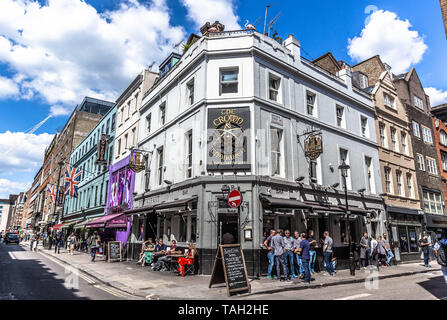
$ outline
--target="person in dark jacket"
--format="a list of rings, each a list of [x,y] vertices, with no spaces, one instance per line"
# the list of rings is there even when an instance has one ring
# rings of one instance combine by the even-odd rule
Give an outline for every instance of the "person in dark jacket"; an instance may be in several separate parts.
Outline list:
[[[434,246],[434,252],[439,264],[441,265],[441,270],[443,274],[445,281],[447,285],[447,256],[446,258],[447,252],[447,233],[445,232],[444,232],[440,241],[437,242]]]

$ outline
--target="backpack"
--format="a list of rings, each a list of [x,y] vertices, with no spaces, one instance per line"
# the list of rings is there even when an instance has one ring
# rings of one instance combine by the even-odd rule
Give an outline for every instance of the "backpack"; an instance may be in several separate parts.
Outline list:
[[[440,243],[440,247],[437,252],[437,262],[442,266],[447,266],[447,257],[446,255],[447,247]]]

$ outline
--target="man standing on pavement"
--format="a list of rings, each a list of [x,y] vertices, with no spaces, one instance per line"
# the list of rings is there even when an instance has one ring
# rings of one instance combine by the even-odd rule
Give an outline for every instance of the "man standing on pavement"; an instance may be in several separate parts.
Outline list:
[[[271,242],[271,247],[272,247],[274,251],[276,267],[277,275],[280,279],[281,282],[281,280],[286,281],[291,281],[288,277],[288,273],[286,264],[284,262],[284,252],[285,254],[284,242],[283,238],[280,234],[280,233],[279,229],[278,232],[272,237]],[[283,269],[284,278],[280,278],[280,265],[282,265]]]
[[[360,256],[361,262],[363,269],[366,269],[367,263],[368,265],[369,253],[370,253],[369,250],[370,249],[369,244],[368,233],[366,232],[364,232],[364,234],[360,241]]]
[[[424,264],[426,268],[431,268],[430,264],[429,263],[430,260],[429,251],[430,242],[428,240],[428,234],[426,233],[425,232],[423,238],[419,240],[419,244],[423,253],[424,260]]]
[[[274,260],[275,256],[274,254],[274,250],[271,245],[271,240],[276,233],[276,231],[272,229],[271,231],[270,229],[270,236],[267,237],[264,242],[264,246],[268,249],[268,251],[267,255],[269,263],[268,270],[268,279],[277,279],[277,277],[276,275],[272,277],[272,272],[274,264]]]
[[[294,251],[296,248],[296,243],[294,238],[290,236],[290,230],[285,230],[285,236],[283,237],[284,243],[285,252],[284,255],[285,264],[287,267],[287,262],[289,262],[289,270],[292,278],[297,278],[296,273],[295,275],[294,258]]]
[[[303,268],[304,277],[303,282],[309,284],[312,279],[311,280],[311,275],[309,266],[310,254],[309,255],[310,249],[310,244],[308,240],[306,238],[306,233],[302,233],[301,238],[302,238],[299,249],[301,257]]]
[[[388,266],[392,266],[391,260],[394,258],[389,241],[387,238],[387,234],[385,233],[383,233],[383,241],[385,245],[386,255],[386,261]]]
[[[379,269],[378,260],[378,243],[373,234],[371,236],[370,248],[371,247],[369,256],[371,263],[372,264],[376,263],[377,269]]]
[[[333,241],[331,237],[329,236],[329,232],[325,230],[324,235],[325,239],[324,240],[323,249],[324,261],[326,266],[327,274],[331,276],[335,275],[334,274],[334,271],[332,261],[333,245]]]
[[[434,246],[434,252],[438,262],[441,266],[441,270],[443,274],[446,283],[447,285],[447,234],[444,230],[441,240],[437,242]]]
[[[56,232],[55,239],[55,249],[54,253],[60,254],[58,253],[60,253],[60,249],[62,242],[62,234],[59,230]]]
[[[298,270],[300,275],[299,278],[302,279],[304,278],[304,274],[303,267],[301,259],[301,257],[298,253],[298,248],[300,248],[300,244],[301,240],[302,240],[298,231],[296,231],[294,232],[295,244],[295,248],[297,262],[298,266]]]

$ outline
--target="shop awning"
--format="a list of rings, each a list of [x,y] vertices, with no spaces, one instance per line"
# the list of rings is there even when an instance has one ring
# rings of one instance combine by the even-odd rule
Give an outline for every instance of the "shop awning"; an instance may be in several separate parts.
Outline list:
[[[52,227],[53,230],[57,230],[62,226],[62,222],[61,224],[57,224],[53,226]]]
[[[128,215],[134,215],[134,214],[150,212],[154,211],[154,206],[150,205],[151,206],[146,206],[138,208],[136,208],[124,211],[125,214]]]
[[[387,212],[394,213],[399,213],[415,215],[421,215],[420,210],[413,209],[402,207],[394,206],[390,206],[388,205],[386,206]]]
[[[186,209],[186,206],[189,202],[197,200],[198,197],[196,196],[190,198],[177,200],[175,201],[167,202],[155,205],[154,208],[155,210],[159,210],[168,209],[177,210]]]
[[[73,228],[76,229],[80,229],[84,228],[89,221],[91,221],[91,219],[86,219],[88,220],[84,220],[75,224]]]
[[[350,215],[351,214],[365,215],[365,216],[369,213],[371,213],[371,210],[364,209],[364,208],[348,206],[348,210],[350,211]],[[344,211],[342,212],[345,212],[345,207],[346,206],[342,205],[337,206]]]
[[[86,224],[86,228],[126,228],[127,226],[127,219],[126,215],[122,212],[123,213],[119,213],[107,215],[97,218],[91,221]]]
[[[427,214],[425,215],[426,219],[426,223],[427,227],[434,228],[447,228],[447,216],[438,215],[428,214]]]
[[[297,209],[310,209],[313,207],[300,201],[292,199],[286,199],[273,197],[262,194],[260,194],[259,198],[263,205],[272,208],[276,208]]]
[[[63,223],[63,225],[61,227],[62,229],[69,228],[69,227],[74,225],[79,221],[75,221],[71,222],[67,222]]]

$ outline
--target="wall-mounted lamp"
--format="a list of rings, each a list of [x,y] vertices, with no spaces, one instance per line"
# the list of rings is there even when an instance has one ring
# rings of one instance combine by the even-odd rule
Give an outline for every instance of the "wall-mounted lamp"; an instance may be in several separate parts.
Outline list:
[[[366,188],[362,188],[356,191],[360,192],[358,193],[362,193],[366,191]]]
[[[299,176],[299,177],[295,179],[296,184],[297,183],[301,183],[305,178],[304,176]]]
[[[335,183],[332,185],[331,186],[334,190],[336,188],[340,185],[337,181],[337,183]]]

